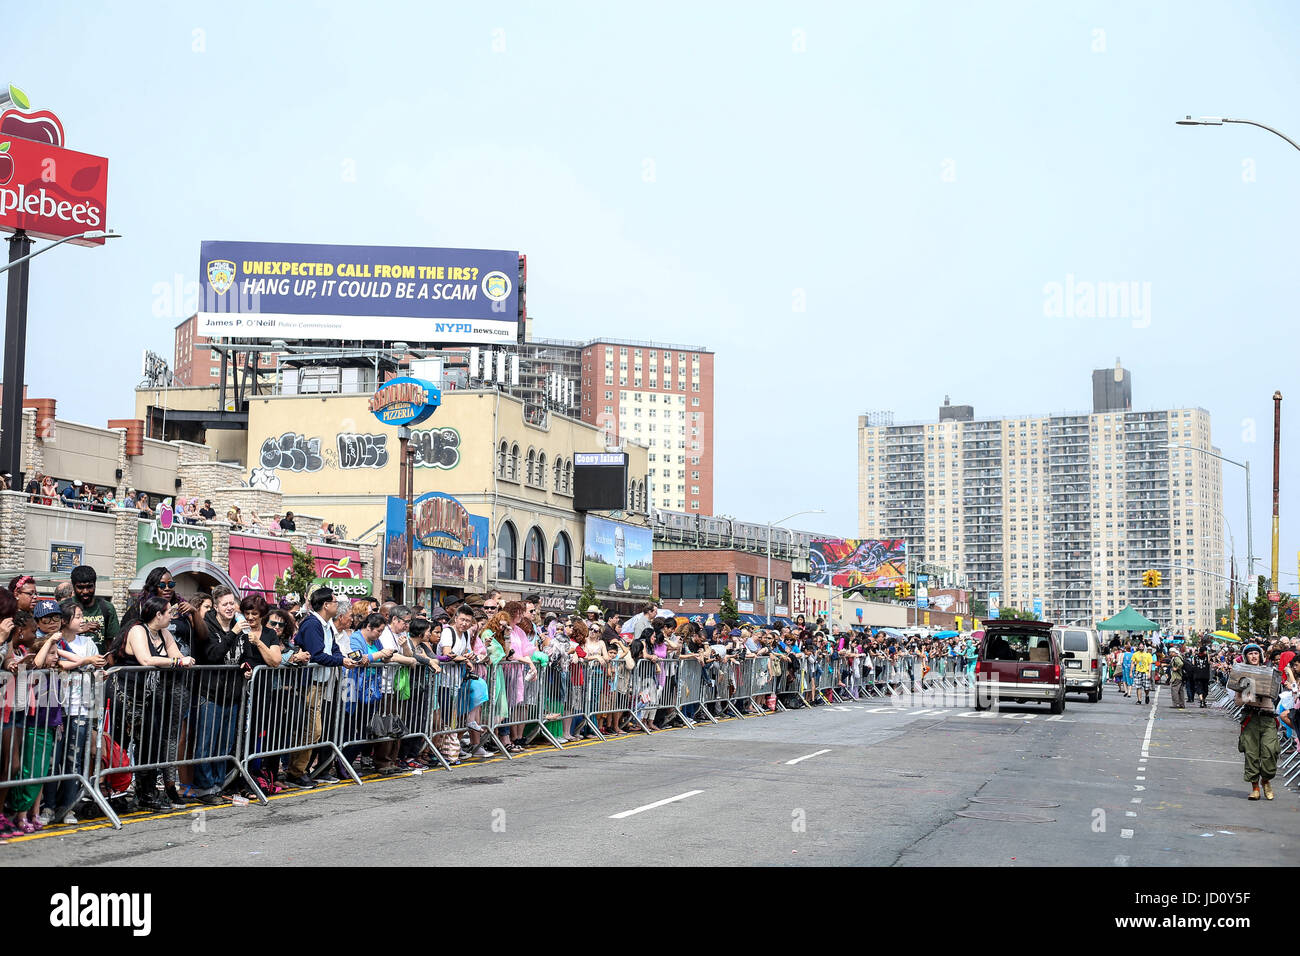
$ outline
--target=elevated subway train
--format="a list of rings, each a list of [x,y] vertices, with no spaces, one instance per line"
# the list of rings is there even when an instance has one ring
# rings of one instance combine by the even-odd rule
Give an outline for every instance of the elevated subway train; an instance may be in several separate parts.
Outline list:
[[[701,547],[729,547],[741,550],[763,552],[767,550],[769,525],[741,521],[723,516],[712,516],[654,509],[650,517],[650,523],[656,538],[689,543],[691,539],[697,539]],[[776,526],[771,526],[771,540],[772,552],[806,556],[813,535]]]

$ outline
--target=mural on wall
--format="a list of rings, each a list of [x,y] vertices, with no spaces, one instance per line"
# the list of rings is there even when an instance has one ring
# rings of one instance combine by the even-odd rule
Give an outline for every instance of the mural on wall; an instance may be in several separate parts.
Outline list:
[[[387,443],[389,436],[385,434],[363,434],[341,433],[336,436],[337,453],[337,467],[341,469],[368,468],[382,469],[389,461]]]
[[[449,427],[413,431],[409,445],[415,467],[423,467],[449,469],[456,467],[460,458],[460,436],[456,429]]]

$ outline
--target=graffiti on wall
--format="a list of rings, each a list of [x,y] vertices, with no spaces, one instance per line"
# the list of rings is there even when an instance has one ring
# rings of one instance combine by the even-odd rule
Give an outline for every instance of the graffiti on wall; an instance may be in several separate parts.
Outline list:
[[[254,489],[278,492],[281,490],[280,480],[273,470],[265,468],[255,468],[251,471],[247,486]]]
[[[294,472],[315,472],[320,470],[324,464],[321,454],[321,441],[319,437],[308,438],[301,434],[289,432],[277,437],[266,438],[261,447],[260,464],[265,469],[274,470],[286,470]]]
[[[250,473],[247,483],[249,487],[262,490],[281,491],[281,484],[276,472],[314,473],[324,469],[383,469],[390,461],[389,434],[337,432],[332,447],[320,437],[291,432],[266,438],[261,446],[258,460]],[[460,463],[460,436],[456,429],[447,427],[413,431],[409,445],[416,467],[451,469]]]
[[[387,444],[389,435],[377,434],[363,434],[341,433],[336,436],[337,453],[337,466],[341,469],[368,468],[382,468],[388,463],[389,455]]]
[[[454,468],[459,462],[460,435],[456,429],[449,427],[413,431],[409,445],[415,466],[446,469]]]

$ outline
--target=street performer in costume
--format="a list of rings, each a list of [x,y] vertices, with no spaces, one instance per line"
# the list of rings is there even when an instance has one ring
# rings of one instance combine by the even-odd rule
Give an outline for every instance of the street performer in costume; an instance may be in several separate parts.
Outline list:
[[[1261,786],[1266,800],[1274,800],[1274,794],[1269,781],[1276,775],[1279,744],[1276,718],[1273,708],[1275,702],[1271,699],[1237,691],[1235,701],[1245,708],[1240,733],[1238,750],[1245,754],[1244,781],[1253,784],[1249,800],[1260,800]],[[1244,664],[1261,666],[1264,652],[1258,644],[1250,643],[1243,649]]]

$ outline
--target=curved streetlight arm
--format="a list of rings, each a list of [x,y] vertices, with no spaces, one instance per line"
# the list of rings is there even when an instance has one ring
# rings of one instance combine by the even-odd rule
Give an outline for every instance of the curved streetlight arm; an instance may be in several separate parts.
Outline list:
[[[1264,124],[1245,119],[1236,119],[1223,117],[1221,122],[1251,125],[1263,129],[1272,133],[1283,139],[1300,152],[1300,145],[1295,141],[1278,130]]]
[[[1299,151],[1300,145],[1280,131],[1264,124],[1246,119],[1222,117],[1201,117],[1195,120],[1189,115],[1183,119],[1175,121],[1176,125],[1190,126],[1194,125],[1211,126],[1218,126],[1227,123],[1251,125],[1268,131],[1283,139]]]
[[[121,234],[112,231],[92,230],[85,232],[64,237],[23,257],[4,263],[0,268],[1,274],[16,266],[24,263],[64,243],[78,239],[93,238],[101,238],[105,239],[121,237]]]

